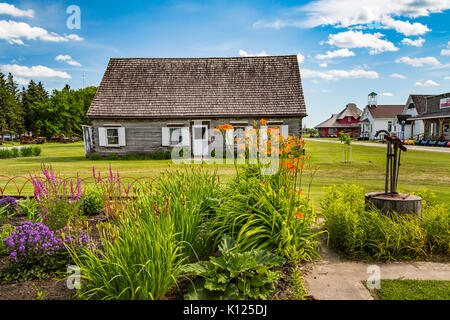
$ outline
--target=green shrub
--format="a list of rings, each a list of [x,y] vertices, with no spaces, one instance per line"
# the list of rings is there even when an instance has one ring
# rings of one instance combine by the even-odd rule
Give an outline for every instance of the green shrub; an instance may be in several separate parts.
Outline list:
[[[332,186],[326,190],[326,196],[322,203],[322,213],[325,219],[325,226],[329,234],[330,241],[333,246],[351,257],[367,259],[386,260],[411,259],[425,256],[434,253],[449,254],[449,216],[448,207],[442,204],[437,204],[431,197],[426,197],[421,219],[413,215],[401,215],[394,213],[384,214],[375,209],[365,211],[364,192],[362,188],[354,185]]]
[[[31,157],[33,155],[33,151],[32,147],[22,147],[20,150],[20,155],[23,157]]]
[[[120,158],[118,154],[117,153],[113,153],[109,155],[108,154],[107,159],[109,160],[116,161],[114,160],[119,160]]]
[[[202,278],[195,280],[190,290],[184,297],[189,300],[198,300],[249,299],[254,300],[267,299],[273,296],[275,288],[274,284],[282,275],[278,272],[269,270],[273,266],[280,266],[284,264],[284,259],[266,250],[253,250],[240,253],[236,249],[236,243],[230,236],[224,236],[218,248],[222,256],[216,257],[210,257],[209,261],[202,261],[183,267],[183,272],[190,275],[196,275]]]
[[[4,159],[11,158],[12,155],[10,150],[8,149],[0,149],[0,159]]]
[[[159,151],[151,153],[146,156],[146,159],[155,160],[167,160],[171,159],[171,151],[169,150],[165,151]]]
[[[11,158],[16,158],[20,156],[20,152],[18,148],[14,148],[10,149],[11,154]]]
[[[93,153],[95,154],[91,154],[89,157],[90,160],[102,160],[105,158],[100,155],[101,154]]]
[[[32,155],[34,156],[38,156],[40,155],[42,151],[41,147],[37,146],[33,146],[35,147],[32,147]]]
[[[93,190],[86,190],[84,195],[83,195],[79,201],[80,201],[80,209],[83,214],[89,216],[95,215],[100,213],[103,209],[103,199],[101,195],[97,192]]]
[[[7,224],[0,227],[0,256],[3,256],[8,254],[8,252],[3,240],[9,237],[11,233],[15,231],[15,229],[12,225],[8,224]]]

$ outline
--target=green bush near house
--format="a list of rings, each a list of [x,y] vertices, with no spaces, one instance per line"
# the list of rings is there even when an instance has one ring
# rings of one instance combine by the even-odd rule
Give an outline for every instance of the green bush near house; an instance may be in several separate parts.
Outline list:
[[[413,259],[426,257],[434,254],[449,255],[450,233],[450,215],[448,205],[437,203],[430,193],[423,193],[424,203],[421,219],[411,215],[399,215],[395,213],[383,214],[377,210],[365,210],[364,197],[364,188],[353,185],[343,185],[341,186],[334,186],[327,189],[326,196],[322,202],[322,213],[325,219],[325,226],[329,234],[330,241],[333,246],[352,258],[383,260]]]

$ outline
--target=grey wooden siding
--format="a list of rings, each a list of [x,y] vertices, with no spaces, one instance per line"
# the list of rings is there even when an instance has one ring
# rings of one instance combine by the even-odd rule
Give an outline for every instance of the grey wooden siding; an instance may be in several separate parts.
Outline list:
[[[440,108],[440,99],[442,99],[450,97],[450,93],[446,93],[448,94],[443,94],[435,96],[429,97],[427,99],[427,113],[438,112],[449,110],[448,108]]]
[[[162,127],[166,126],[170,123],[183,123],[188,127],[190,122],[195,120],[180,119],[134,120],[122,119],[118,120],[106,119],[96,119],[92,120],[94,148],[96,153],[103,155],[116,154],[122,155],[129,153],[137,153],[141,154],[167,150],[168,147],[162,147]],[[106,125],[120,125],[125,127],[126,142],[126,146],[122,147],[107,147],[99,146],[99,127],[103,127]],[[267,121],[283,121],[283,124],[289,126],[289,135],[294,135],[298,136],[301,134],[302,122],[302,117],[294,118],[266,118]],[[249,125],[253,125],[253,121],[257,121],[260,119],[224,118],[219,119],[200,119],[203,121],[211,121],[211,128],[214,128],[221,124],[228,124],[234,121],[248,121]],[[217,143],[212,142],[210,145],[210,150],[217,146]]]

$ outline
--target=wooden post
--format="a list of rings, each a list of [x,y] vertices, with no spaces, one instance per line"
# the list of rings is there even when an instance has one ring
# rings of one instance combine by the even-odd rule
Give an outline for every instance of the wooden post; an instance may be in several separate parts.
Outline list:
[[[442,137],[444,135],[443,128],[444,120],[446,119],[442,118],[440,119],[439,120],[439,137]]]
[[[426,139],[427,131],[427,122],[429,122],[425,119],[423,119],[424,127],[424,139]]]

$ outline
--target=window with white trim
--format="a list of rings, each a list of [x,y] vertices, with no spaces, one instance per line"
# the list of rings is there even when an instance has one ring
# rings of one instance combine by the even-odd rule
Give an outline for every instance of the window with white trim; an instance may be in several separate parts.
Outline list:
[[[106,130],[107,144],[110,145],[114,146],[119,145],[119,129],[117,128],[106,128]]]
[[[170,140],[170,144],[171,146],[175,146],[181,143],[183,140],[182,128],[178,127],[171,127],[169,128]]]

